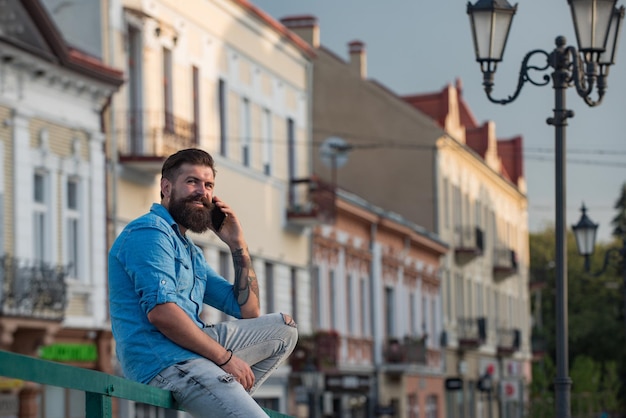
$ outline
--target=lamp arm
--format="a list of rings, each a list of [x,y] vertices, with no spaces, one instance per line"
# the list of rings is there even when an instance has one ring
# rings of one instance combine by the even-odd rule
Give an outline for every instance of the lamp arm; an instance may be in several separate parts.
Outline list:
[[[601,275],[606,272],[608,266],[610,261],[611,261],[611,257],[613,254],[625,256],[626,251],[624,248],[620,249],[621,248],[610,248],[605,254],[604,262],[602,267],[601,270],[593,274],[594,277],[597,277]]]
[[[538,49],[528,52],[522,62],[519,75],[518,82],[515,92],[505,99],[494,99],[491,94],[494,85],[493,78],[494,71],[484,71],[484,78],[483,85],[488,99],[493,103],[505,105],[515,100],[519,95],[524,84],[528,82],[536,86],[544,86],[548,84],[551,78],[546,74],[543,77],[541,81],[534,80],[531,76],[530,71],[544,71],[550,67],[549,54],[545,51]],[[530,65],[528,64],[533,55],[542,53],[546,58],[546,64],[542,66]]]
[[[602,102],[606,88],[605,76],[605,72],[601,72],[598,76],[598,64],[591,62],[583,65],[587,66],[584,71],[582,70],[583,64],[579,54],[575,47],[569,45],[563,53],[571,56],[571,66],[570,81],[573,81],[578,94],[585,102],[588,106],[593,107],[598,105]],[[597,100],[593,100],[590,96],[597,81],[597,86],[598,96]]]

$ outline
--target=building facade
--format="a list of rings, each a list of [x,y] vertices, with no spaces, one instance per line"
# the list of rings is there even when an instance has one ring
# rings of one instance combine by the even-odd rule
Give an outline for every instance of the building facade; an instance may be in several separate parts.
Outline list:
[[[317,53],[314,63],[313,157],[315,173],[322,179],[338,185],[362,197],[372,204],[389,210],[439,236],[450,248],[442,263],[441,309],[438,313],[442,331],[431,342],[446,349],[442,364],[446,378],[446,416],[452,417],[515,416],[522,413],[525,387],[530,381],[530,319],[528,291],[528,229],[526,189],[523,176],[521,137],[498,142],[493,121],[479,125],[462,99],[460,85],[431,94],[400,97],[367,76],[366,46],[360,41],[349,42],[347,62],[319,44],[319,28],[314,16],[293,16],[281,20],[315,48]]]
[[[293,314],[301,332],[309,332],[311,309],[309,287],[310,230],[307,217],[299,216],[310,203],[306,191],[299,182],[311,178],[310,127],[311,99],[310,94],[312,49],[283,26],[244,0],[216,0],[197,2],[123,0],[108,16],[110,62],[126,71],[127,82],[113,101],[107,123],[111,137],[107,149],[109,161],[109,243],[128,222],[148,211],[151,204],[159,201],[160,171],[163,161],[177,150],[190,147],[203,148],[214,157],[217,171],[215,193],[236,211],[243,226],[260,286],[262,313],[281,312]],[[287,413],[289,364],[278,369],[254,395],[261,406]],[[191,235],[194,242],[202,248],[208,262],[226,278],[232,279],[232,259],[229,249],[212,233]],[[206,306],[203,318],[209,323],[232,319]],[[120,403],[120,416],[132,416],[137,405]]]
[[[478,124],[463,99],[461,82],[457,81],[456,86],[448,85],[439,92],[406,97],[407,102],[432,117],[448,134],[437,141],[438,232],[451,248],[444,261],[443,278],[444,331],[442,338],[446,351],[446,374],[448,378],[447,417],[486,416],[509,418],[523,415],[527,387],[531,379],[531,323],[529,285],[528,205],[523,170],[522,137],[503,140],[497,140],[494,122]]]
[[[106,282],[106,215],[104,135],[101,118],[111,97],[123,81],[122,74],[67,44],[44,6],[38,1],[12,1],[3,3],[0,38],[0,207],[2,222],[0,229],[0,348],[46,359],[68,362],[81,367],[111,372],[111,337],[107,319]],[[18,409],[48,416],[48,407],[67,414],[76,405],[84,405],[84,393],[28,383],[0,380],[3,395],[0,416],[17,416]]]
[[[314,308],[314,334],[302,335],[291,360],[295,385],[305,383],[304,373],[315,370],[321,383],[314,393],[316,402],[307,408],[320,408],[317,412],[304,410],[299,416],[368,417],[389,413],[393,416],[418,416],[428,410],[428,416],[443,417],[444,402],[442,356],[436,336],[440,331],[440,281],[438,275],[440,259],[448,247],[434,235],[394,214],[373,205],[355,195],[339,190],[335,199],[335,223],[315,227],[313,242],[313,285],[311,295]]]

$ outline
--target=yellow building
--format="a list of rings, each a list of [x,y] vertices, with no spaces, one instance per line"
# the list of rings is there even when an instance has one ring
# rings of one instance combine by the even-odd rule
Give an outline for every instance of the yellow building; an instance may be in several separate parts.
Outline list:
[[[110,161],[109,182],[110,243],[128,221],[148,211],[151,204],[159,201],[160,164],[172,153],[182,148],[199,147],[209,152],[215,158],[217,171],[215,194],[232,206],[242,222],[261,288],[262,312],[292,312],[304,332],[310,322],[309,276],[310,230],[291,216],[306,199],[299,187],[292,189],[293,180],[309,177],[311,169],[310,154],[310,59],[313,53],[310,47],[280,24],[244,0],[178,1],[123,1],[121,10],[111,10],[108,27],[112,31],[105,37],[113,64],[125,70],[127,82],[113,101],[107,122],[111,136],[107,149]],[[262,405],[286,413],[289,366],[284,366],[256,392],[255,397]],[[193,236],[194,242],[203,248],[207,261],[226,278],[231,278],[232,261],[227,247],[212,233]],[[215,322],[227,319],[213,309],[206,309],[205,321]]]

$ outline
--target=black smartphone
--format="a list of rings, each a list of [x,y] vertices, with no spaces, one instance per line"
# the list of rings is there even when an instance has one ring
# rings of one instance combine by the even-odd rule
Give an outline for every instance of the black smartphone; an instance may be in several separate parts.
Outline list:
[[[226,216],[218,206],[214,204],[213,208],[211,211],[211,223],[214,229],[219,232],[223,225]],[[215,203],[214,199],[212,203]]]

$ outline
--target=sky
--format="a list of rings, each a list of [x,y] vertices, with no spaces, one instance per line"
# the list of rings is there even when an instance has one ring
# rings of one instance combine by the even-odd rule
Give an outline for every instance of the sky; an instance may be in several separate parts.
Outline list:
[[[448,84],[461,80],[464,98],[478,122],[495,121],[497,137],[505,140],[521,134],[524,144],[524,165],[529,203],[529,228],[533,233],[553,224],[555,216],[554,127],[545,122],[553,115],[554,91],[551,84],[541,87],[526,83],[517,99],[508,105],[493,104],[487,98],[482,87],[482,74],[475,58],[466,0],[250,0],[257,6],[276,19],[297,15],[312,15],[317,17],[322,45],[348,61],[348,43],[356,39],[365,43],[367,58],[367,75],[401,96],[439,91]],[[622,30],[615,66],[610,69],[607,91],[601,105],[588,107],[572,87],[567,89],[566,107],[575,112],[566,129],[566,219],[568,228],[579,221],[582,202],[588,208],[587,215],[598,224],[598,242],[608,242],[611,238],[611,220],[616,214],[614,207],[626,178],[626,38]],[[522,61],[528,52],[538,49],[550,52],[554,49],[556,36],[565,36],[568,45],[577,46],[569,7],[566,0],[521,0],[518,4],[502,62],[497,67],[493,97],[506,98],[515,91]],[[532,62],[538,65],[545,64],[544,56],[535,56]],[[551,71],[543,71],[532,78],[538,80]],[[618,0],[617,4],[626,6],[626,0]]]

